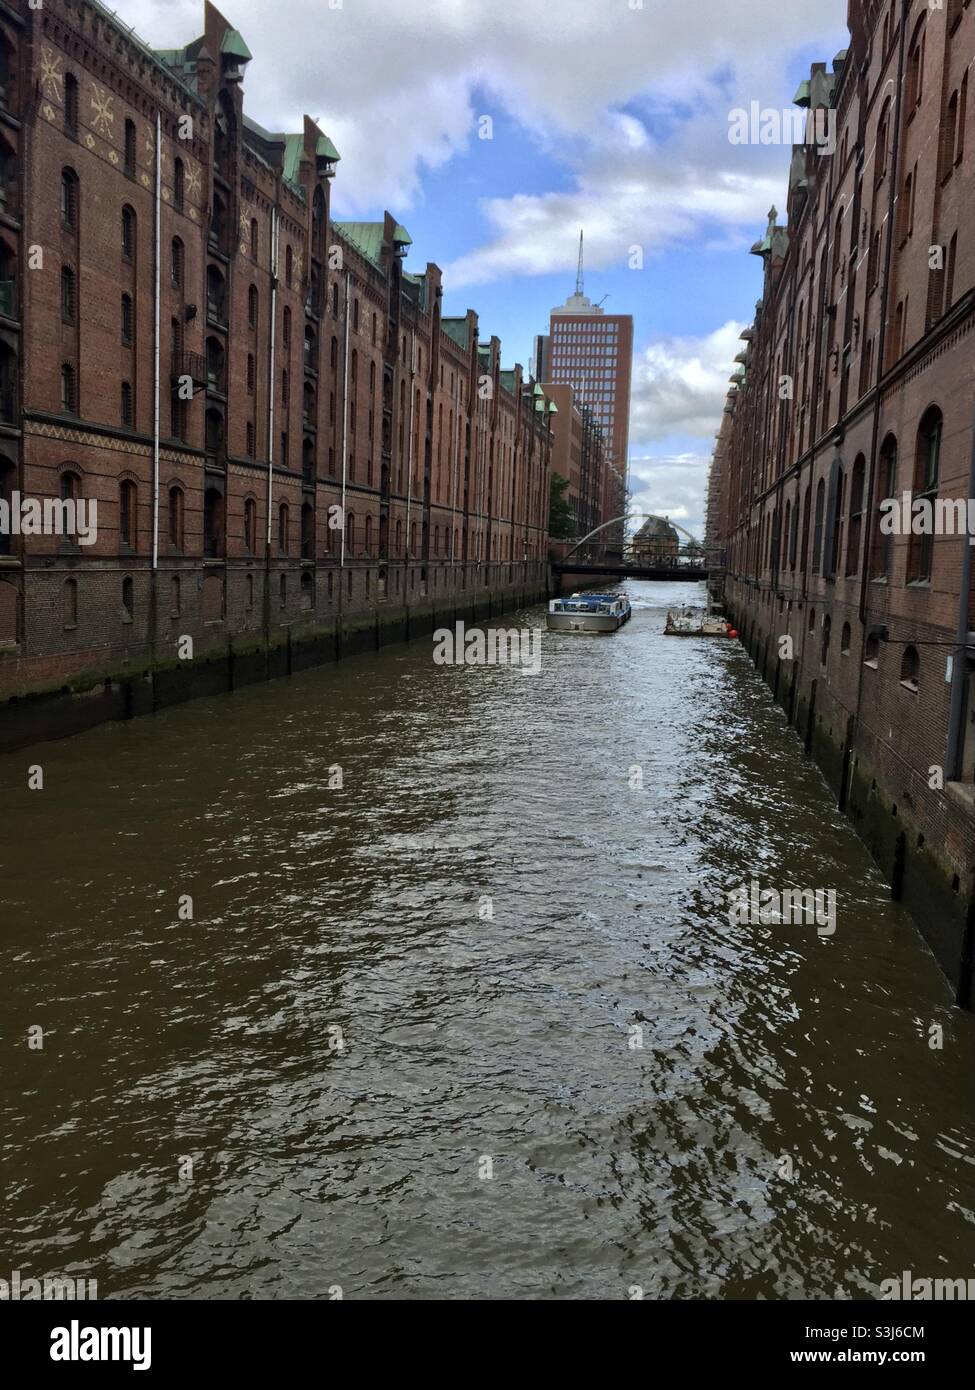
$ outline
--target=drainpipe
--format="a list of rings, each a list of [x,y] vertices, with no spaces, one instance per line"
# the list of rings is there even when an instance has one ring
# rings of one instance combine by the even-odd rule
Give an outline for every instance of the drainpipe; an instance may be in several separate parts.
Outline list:
[[[156,571],[158,564],[159,538],[159,482],[160,460],[160,279],[161,257],[161,117],[157,111],[155,137],[154,244],[154,395],[153,444],[153,519],[152,570]],[[152,588],[154,605],[156,584],[154,577]]]
[[[341,516],[342,522],[340,554],[340,568],[344,569],[346,544],[347,527],[345,510],[348,464],[348,393],[350,322],[349,309],[351,282],[351,273],[346,271],[344,318],[344,340],[342,450]]]
[[[961,780],[964,748],[964,735],[962,725],[966,672],[964,656],[967,647],[969,627],[969,603],[972,569],[972,545],[975,535],[970,534],[966,525],[963,543],[956,643],[952,656],[952,665],[945,779]],[[975,416],[973,421],[967,501],[975,496]]]

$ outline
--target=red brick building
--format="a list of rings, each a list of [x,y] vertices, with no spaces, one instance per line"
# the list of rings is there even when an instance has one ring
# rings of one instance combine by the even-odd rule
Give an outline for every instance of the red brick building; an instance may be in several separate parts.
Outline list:
[[[552,471],[567,479],[569,485],[565,495],[575,517],[576,535],[582,537],[597,527],[603,519],[601,509],[605,470],[605,436],[592,410],[571,385],[544,383],[540,389],[553,404],[553,445],[551,463]]]
[[[266,132],[245,114],[241,79],[251,56],[241,35],[208,3],[202,35],[183,49],[152,52],[94,0],[6,0],[0,7],[0,487],[3,497],[97,501],[97,540],[87,547],[64,535],[0,535],[0,697],[59,685],[79,674],[174,660],[178,639],[189,634],[202,649],[279,643],[285,630],[332,629],[355,618],[543,589],[551,440],[547,407],[519,367],[503,368],[498,339],[479,340],[477,316],[442,318],[440,269],[407,272],[408,232],[389,214],[376,223],[335,223],[329,193],[340,154],[310,118],[297,133]]]
[[[975,100],[969,100],[970,71],[975,53],[975,7],[966,0],[850,0],[850,46],[827,66],[817,63],[795,99],[803,107],[836,111],[836,152],[798,145],[793,151],[784,224],[772,213],[765,237],[752,249],[764,262],[764,289],[734,373],[712,466],[708,539],[724,556],[727,601],[747,645],[900,897],[913,911],[964,1004],[972,998],[975,843],[975,656],[972,549],[966,534],[885,534],[881,504],[891,496],[962,502],[975,495],[973,428],[975,392]]]

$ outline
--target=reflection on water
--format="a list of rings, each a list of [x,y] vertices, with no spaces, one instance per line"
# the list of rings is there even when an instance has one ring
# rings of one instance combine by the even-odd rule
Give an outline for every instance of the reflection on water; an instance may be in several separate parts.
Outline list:
[[[435,666],[429,639],[0,760],[7,801],[3,854],[5,925],[0,1007],[5,1046],[3,1243],[12,1269],[97,1276],[101,1297],[322,1298],[337,1284],[347,1297],[624,1297],[635,1284],[649,1297],[869,1297],[891,1275],[968,1276],[975,1248],[974,1022],[953,1009],[948,988],[908,919],[896,906],[737,644],[663,638],[666,605],[697,598],[697,587],[632,582],[633,621],[611,638],[544,634],[541,674],[528,678],[508,667]],[[725,893],[755,877],[768,884],[838,890],[838,931],[827,940],[807,926],[729,925]],[[26,791],[26,764],[44,765],[45,791]],[[542,608],[497,621],[543,626]],[[43,1052],[25,1046],[31,1025],[46,1029]],[[943,1050],[928,1047],[931,1024],[944,1027]],[[193,920],[180,919],[180,895],[192,897]]]

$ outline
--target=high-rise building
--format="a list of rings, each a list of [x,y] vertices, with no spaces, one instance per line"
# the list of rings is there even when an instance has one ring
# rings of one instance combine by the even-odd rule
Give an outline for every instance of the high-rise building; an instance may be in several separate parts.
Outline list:
[[[626,505],[628,438],[633,342],[633,322],[631,314],[607,314],[599,304],[595,304],[584,294],[583,267],[583,238],[580,232],[579,261],[575,293],[551,311],[549,336],[536,339],[535,366],[542,381],[558,385],[571,385],[580,401],[589,408],[605,437],[605,461],[599,509],[602,522],[623,514]],[[622,541],[623,523],[605,534],[607,538]]]

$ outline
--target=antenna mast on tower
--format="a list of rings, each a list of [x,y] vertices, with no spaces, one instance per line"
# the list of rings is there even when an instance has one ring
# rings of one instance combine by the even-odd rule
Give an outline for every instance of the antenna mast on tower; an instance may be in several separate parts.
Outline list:
[[[580,229],[578,264],[576,286],[576,295],[582,296],[584,292],[583,287],[583,230]]]

